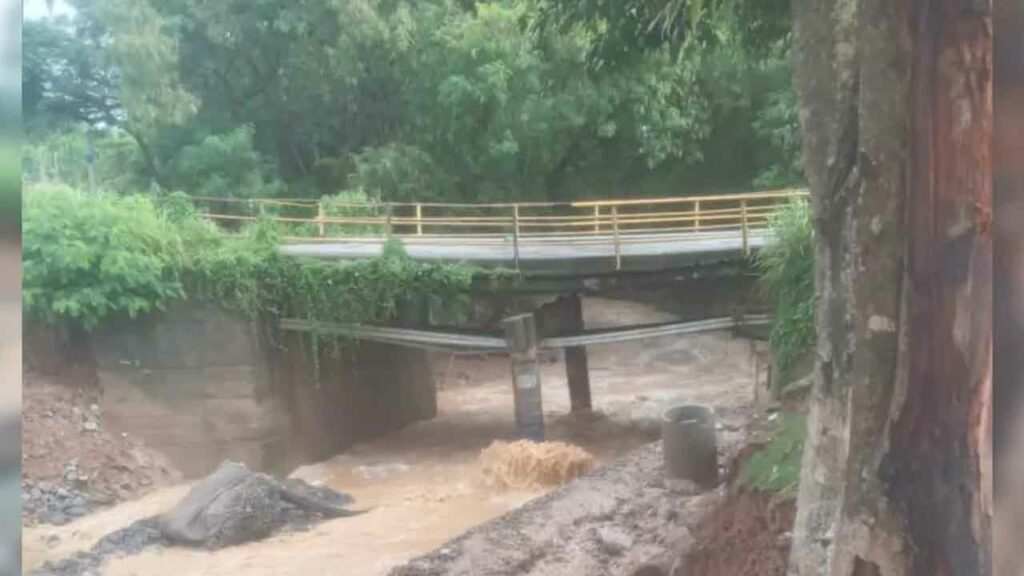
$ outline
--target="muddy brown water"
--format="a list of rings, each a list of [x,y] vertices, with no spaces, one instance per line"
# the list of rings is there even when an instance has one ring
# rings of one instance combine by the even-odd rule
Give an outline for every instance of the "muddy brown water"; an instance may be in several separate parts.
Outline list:
[[[358,508],[370,508],[367,514],[325,522],[307,532],[286,534],[215,552],[181,549],[160,549],[106,562],[102,574],[124,576],[164,573],[219,576],[229,573],[253,575],[304,575],[329,571],[356,576],[379,576],[411,558],[427,552],[473,526],[510,511],[546,491],[499,491],[484,485],[477,460],[481,450],[495,440],[515,437],[508,360],[500,357],[438,355],[433,364],[439,387],[439,417],[418,423],[389,436],[363,443],[329,460],[299,468],[294,475],[352,494]],[[549,439],[570,441],[590,451],[600,462],[608,462],[657,437],[659,412],[674,403],[703,403],[719,408],[739,408],[752,402],[754,371],[749,341],[731,338],[725,331],[591,348],[589,356],[593,397],[597,414],[585,417],[568,417],[569,401],[563,364],[558,358],[542,367],[543,399]],[[149,514],[165,509],[183,495],[188,486],[175,486],[60,527],[37,527],[24,530],[23,551],[25,569],[90,546],[101,536]],[[588,326],[667,321],[673,316],[644,305],[610,300],[587,300],[584,307]]]

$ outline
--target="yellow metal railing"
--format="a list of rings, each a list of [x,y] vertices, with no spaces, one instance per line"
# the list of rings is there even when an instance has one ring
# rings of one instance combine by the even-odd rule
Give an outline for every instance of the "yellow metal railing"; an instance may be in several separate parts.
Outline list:
[[[749,252],[750,234],[763,231],[773,213],[787,200],[808,196],[804,188],[747,193],[619,200],[592,200],[572,202],[470,203],[347,203],[306,199],[250,199],[193,197],[202,216],[225,226],[233,226],[260,218],[268,218],[281,224],[284,229],[283,240],[287,242],[377,242],[383,237],[397,237],[406,241],[498,243],[511,242],[517,260],[521,245],[542,240],[561,239],[581,244],[612,242],[618,268],[621,264],[621,246],[625,244],[664,240],[667,235],[697,239],[719,235],[740,236],[744,252]]]

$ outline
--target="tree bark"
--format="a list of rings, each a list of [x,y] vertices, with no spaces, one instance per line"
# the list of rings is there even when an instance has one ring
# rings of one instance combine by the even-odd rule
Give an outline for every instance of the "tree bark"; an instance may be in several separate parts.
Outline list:
[[[142,155],[147,168],[153,180],[159,187],[165,191],[170,190],[158,165],[150,147],[144,136],[140,132],[129,125],[125,124],[123,128],[136,142]]]
[[[988,230],[991,202],[991,57],[990,2],[970,0],[795,0],[795,78],[815,222],[818,335],[816,381],[812,395],[790,569],[793,575],[985,574],[990,570],[991,460],[987,450],[991,418],[991,241]]]

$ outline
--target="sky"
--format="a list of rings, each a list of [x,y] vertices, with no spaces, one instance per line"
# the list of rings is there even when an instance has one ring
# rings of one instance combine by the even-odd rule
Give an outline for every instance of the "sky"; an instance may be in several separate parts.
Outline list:
[[[64,0],[52,0],[53,12],[49,10],[46,0],[24,0],[23,7],[24,14],[23,16],[25,20],[34,20],[44,18],[53,15],[70,14],[73,10],[71,6]]]

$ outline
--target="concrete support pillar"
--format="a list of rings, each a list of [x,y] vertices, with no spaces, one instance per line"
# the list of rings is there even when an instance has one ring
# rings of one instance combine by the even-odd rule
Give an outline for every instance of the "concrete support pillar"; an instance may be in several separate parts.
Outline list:
[[[565,349],[565,358],[566,372],[570,396],[571,412],[588,411],[592,409],[592,405],[587,354],[585,347],[573,347]],[[563,307],[564,313],[563,334],[579,334],[584,328],[584,323],[582,309],[582,300],[578,294],[574,294],[565,298]]]
[[[507,318],[503,322],[506,340],[510,352],[514,392],[515,415],[518,430],[522,437],[539,442],[544,440],[545,432],[544,428],[540,373],[538,359],[538,341],[535,320],[533,314],[521,314]]]

